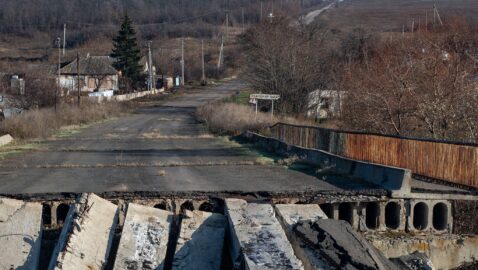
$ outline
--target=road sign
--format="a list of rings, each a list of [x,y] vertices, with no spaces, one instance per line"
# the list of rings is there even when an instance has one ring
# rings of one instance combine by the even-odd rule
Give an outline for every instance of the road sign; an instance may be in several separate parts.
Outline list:
[[[273,118],[274,112],[274,101],[280,99],[280,95],[270,94],[251,94],[250,97],[250,103],[255,104],[256,110],[255,108],[256,114],[257,117],[258,109],[258,100],[271,100],[272,102],[271,114],[271,118]]]
[[[278,100],[280,99],[280,95],[268,94],[251,94],[250,97],[250,99],[254,99],[269,100]]]

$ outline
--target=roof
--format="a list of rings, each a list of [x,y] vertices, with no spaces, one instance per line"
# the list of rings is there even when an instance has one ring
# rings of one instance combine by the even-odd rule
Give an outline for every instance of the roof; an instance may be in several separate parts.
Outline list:
[[[114,59],[108,56],[88,56],[86,57],[80,58],[79,64],[80,74],[85,75],[116,75],[117,73],[116,69],[113,66]],[[61,69],[61,74],[77,74],[77,61],[76,59]]]

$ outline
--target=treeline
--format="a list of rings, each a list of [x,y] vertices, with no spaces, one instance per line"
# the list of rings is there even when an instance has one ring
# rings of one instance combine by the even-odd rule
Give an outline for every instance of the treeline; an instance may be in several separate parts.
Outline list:
[[[178,32],[204,28],[204,24],[213,25],[219,25],[224,24],[226,11],[230,11],[230,25],[242,24],[242,17],[247,24],[257,22],[260,18],[260,7],[262,2],[264,16],[269,13],[273,8],[275,12],[299,10],[321,3],[323,0],[277,0],[273,1],[245,0],[116,0],[78,0],[74,1],[68,0],[2,0],[0,12],[0,33],[28,33],[34,31],[42,31],[61,30],[65,22],[72,30],[93,28],[95,32],[107,32],[118,23],[126,11],[139,27],[139,31],[147,35],[155,32],[173,35]],[[176,25],[170,32],[169,29],[172,25]],[[176,27],[181,24],[185,27]]]

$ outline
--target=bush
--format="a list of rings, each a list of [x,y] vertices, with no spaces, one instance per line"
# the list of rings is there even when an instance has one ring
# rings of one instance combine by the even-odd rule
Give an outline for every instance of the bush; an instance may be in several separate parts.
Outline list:
[[[120,114],[125,106],[120,103],[104,103],[100,104],[87,102],[84,102],[79,109],[77,106],[65,104],[59,106],[56,114],[53,108],[46,108],[29,110],[0,122],[0,134],[4,133],[9,134],[15,138],[20,139],[47,138],[57,131],[63,126],[74,125],[82,125],[105,119],[112,116]]]

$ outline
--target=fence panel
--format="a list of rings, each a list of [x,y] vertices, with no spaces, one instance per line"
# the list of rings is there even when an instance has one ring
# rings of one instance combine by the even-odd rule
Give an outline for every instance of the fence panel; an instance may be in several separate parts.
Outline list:
[[[437,141],[403,138],[370,134],[331,130],[314,127],[298,126],[279,123],[270,128],[273,137],[289,144],[310,148],[320,149],[345,156],[354,159],[409,169],[416,174],[469,186],[478,187],[478,146]]]

